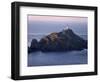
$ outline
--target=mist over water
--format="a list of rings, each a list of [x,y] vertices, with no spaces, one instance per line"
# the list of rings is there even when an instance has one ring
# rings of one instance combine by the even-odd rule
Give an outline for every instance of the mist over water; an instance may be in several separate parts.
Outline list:
[[[54,65],[72,65],[83,64],[87,64],[88,63],[87,60],[87,49],[83,49],[85,50],[77,51],[63,52],[58,52],[60,53],[56,52],[52,52],[44,53],[40,51],[29,54],[28,59],[28,66],[47,66],[51,65],[49,66]]]

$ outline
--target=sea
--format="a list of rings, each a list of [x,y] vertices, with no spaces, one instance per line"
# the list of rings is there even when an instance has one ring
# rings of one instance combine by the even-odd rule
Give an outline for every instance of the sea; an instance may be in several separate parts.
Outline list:
[[[88,64],[88,49],[82,49],[84,50],[80,50],[76,51],[77,50],[62,52],[44,52],[38,51],[28,54],[28,58],[27,65],[28,67],[33,66],[46,66],[61,65],[71,65],[84,64]],[[29,47],[33,38],[38,40],[38,41],[45,36],[47,35],[43,34],[35,35],[31,34],[28,34],[28,45]],[[87,40],[87,35],[78,35],[85,40]]]

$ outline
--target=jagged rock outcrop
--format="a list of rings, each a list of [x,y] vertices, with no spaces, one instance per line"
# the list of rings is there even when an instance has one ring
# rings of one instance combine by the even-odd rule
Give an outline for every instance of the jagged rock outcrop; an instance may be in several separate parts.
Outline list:
[[[33,39],[31,43],[31,45],[32,46],[28,47],[28,53],[29,53],[39,50],[39,44],[37,40],[35,39]]]
[[[41,39],[40,42],[39,41],[41,47],[40,47],[42,51],[62,51],[77,50],[81,50],[85,48],[87,48],[87,42],[77,35],[70,29],[66,29],[68,30],[63,30],[62,32],[56,33],[52,33],[49,35]]]
[[[75,34],[71,29],[66,29],[68,30],[64,30],[62,31],[57,33],[55,32],[56,33],[51,33],[51,34],[44,37],[38,42],[37,41],[33,39],[30,47],[31,51],[35,51],[38,50],[47,52],[50,51],[66,51],[77,50],[81,50],[85,48],[87,48],[87,41],[82,39],[82,38]]]

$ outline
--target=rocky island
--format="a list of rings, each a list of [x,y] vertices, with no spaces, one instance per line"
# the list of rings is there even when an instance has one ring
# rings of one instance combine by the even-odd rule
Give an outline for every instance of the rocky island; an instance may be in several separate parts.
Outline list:
[[[64,30],[60,32],[54,32],[40,39],[40,41],[38,41],[35,39],[32,40],[30,47],[28,47],[28,53],[30,53],[36,51],[41,51],[45,52],[54,51],[68,51],[77,50],[81,50],[85,48],[87,48],[87,41],[82,38],[76,34],[70,29],[65,29],[67,30]]]

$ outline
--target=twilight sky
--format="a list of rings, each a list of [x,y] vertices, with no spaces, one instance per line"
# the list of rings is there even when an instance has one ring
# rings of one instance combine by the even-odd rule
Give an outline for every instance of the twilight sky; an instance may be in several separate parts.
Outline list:
[[[28,21],[28,34],[32,34],[30,33],[35,34],[40,34],[44,33],[42,34],[46,33],[57,32],[61,31],[67,26],[72,29],[72,30],[78,34],[87,34],[87,30],[88,18],[86,17],[79,17],[65,16],[44,16],[32,15],[28,15],[27,19]]]
[[[86,22],[87,18],[86,20],[86,17],[75,17],[67,16],[69,17],[65,16],[67,17],[63,16],[38,16],[30,15],[29,14],[28,19],[30,22],[37,21],[47,21],[60,22],[65,22],[63,21],[70,22]]]

